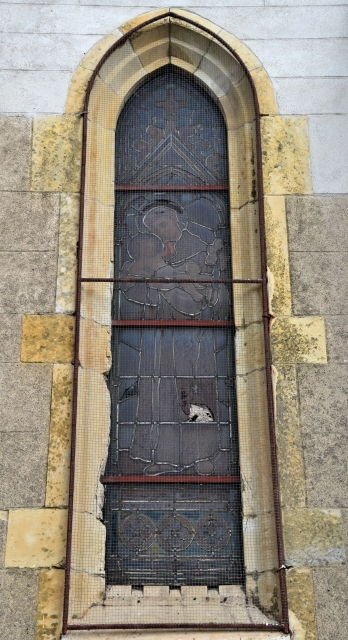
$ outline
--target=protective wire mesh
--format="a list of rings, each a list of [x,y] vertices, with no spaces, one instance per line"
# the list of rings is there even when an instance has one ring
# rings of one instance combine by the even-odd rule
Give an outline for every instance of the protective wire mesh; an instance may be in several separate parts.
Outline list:
[[[244,70],[235,63],[231,87],[235,119],[229,119],[201,82],[171,63],[146,77],[127,100],[119,118],[115,134],[110,87],[115,91],[116,60],[101,69],[91,101],[92,105],[87,135],[87,162],[81,302],[75,472],[71,549],[69,627],[147,625],[278,625],[280,618],[277,547],[274,514],[267,409],[258,214],[255,189],[254,124],[250,90],[242,107],[240,95],[247,86]],[[123,70],[123,83],[127,83],[129,69]],[[115,176],[111,189],[108,175]],[[228,132],[231,121],[237,128]],[[222,48],[221,66],[226,53]]]

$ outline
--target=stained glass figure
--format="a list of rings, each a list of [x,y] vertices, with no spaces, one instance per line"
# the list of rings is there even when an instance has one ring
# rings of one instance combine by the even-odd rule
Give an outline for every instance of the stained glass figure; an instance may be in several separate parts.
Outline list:
[[[106,572],[108,584],[217,584],[240,583],[243,579],[241,548],[237,419],[234,380],[234,363],[229,212],[228,202],[226,129],[220,110],[208,93],[192,78],[168,66],[141,85],[128,101],[120,117],[116,133],[115,282],[113,301],[113,364],[109,378],[112,406],[110,446],[106,470],[107,484],[104,517],[107,528]]]

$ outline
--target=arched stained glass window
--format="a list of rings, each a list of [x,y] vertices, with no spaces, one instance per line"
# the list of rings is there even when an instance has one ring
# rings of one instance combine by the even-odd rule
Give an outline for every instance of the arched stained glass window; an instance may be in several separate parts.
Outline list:
[[[231,251],[226,127],[220,109],[212,98],[192,76],[169,66],[150,76],[130,97],[121,114],[116,131],[115,282],[113,298],[112,368],[108,377],[112,408],[109,452],[104,479],[106,487],[104,519],[107,529],[106,562],[107,584],[217,585],[243,583],[237,416],[235,388],[234,331],[232,312]]]

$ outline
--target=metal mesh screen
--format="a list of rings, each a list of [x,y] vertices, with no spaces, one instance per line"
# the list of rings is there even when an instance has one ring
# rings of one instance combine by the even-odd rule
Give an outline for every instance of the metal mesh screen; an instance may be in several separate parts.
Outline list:
[[[73,469],[69,559],[69,628],[205,626],[269,628],[281,628],[280,590],[268,420],[263,294],[264,278],[260,258],[260,233],[255,182],[255,125],[243,108],[244,119],[231,134],[221,108],[202,82],[171,63],[142,80],[122,107],[115,133],[115,123],[105,127],[111,109],[107,91],[90,95],[94,105],[98,99],[98,116],[87,123],[87,167],[84,187],[84,231],[78,285],[78,363],[76,367]],[[246,80],[243,68],[235,66],[235,90],[237,98]],[[100,69],[98,79],[111,88],[112,64]]]

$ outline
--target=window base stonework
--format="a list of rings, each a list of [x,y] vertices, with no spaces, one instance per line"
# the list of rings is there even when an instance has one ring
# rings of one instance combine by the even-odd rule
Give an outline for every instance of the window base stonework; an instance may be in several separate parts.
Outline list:
[[[234,315],[236,327],[236,373],[242,488],[243,534],[246,581],[246,593],[237,585],[223,586],[213,590],[206,587],[184,587],[177,589],[150,586],[138,591],[125,586],[105,588],[105,528],[102,522],[104,490],[99,480],[104,471],[108,452],[110,424],[110,398],[106,382],[111,363],[110,345],[112,284],[88,282],[81,286],[81,312],[75,471],[69,607],[68,626],[135,624],[194,624],[209,623],[215,624],[280,625],[280,600],[268,422],[261,289],[260,284],[234,285]],[[238,279],[260,279],[260,244],[255,172],[256,163],[255,118],[250,84],[238,61],[219,43],[197,27],[193,29],[172,16],[141,30],[108,57],[99,71],[90,94],[87,129],[85,201],[82,278],[113,278],[114,162],[115,128],[118,116],[128,95],[148,73],[167,64],[172,64],[192,73],[219,103],[225,116],[228,133],[231,198],[230,203],[233,250],[233,278]]]

